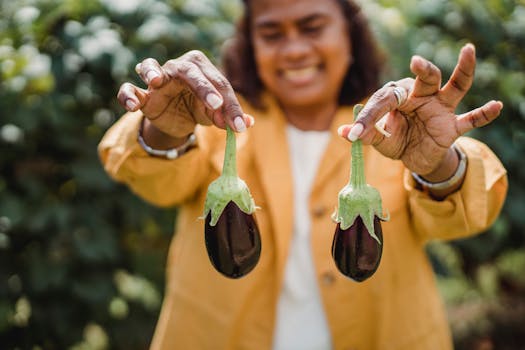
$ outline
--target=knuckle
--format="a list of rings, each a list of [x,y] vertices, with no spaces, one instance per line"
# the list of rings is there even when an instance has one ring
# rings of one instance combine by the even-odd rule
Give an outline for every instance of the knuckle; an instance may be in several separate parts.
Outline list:
[[[223,76],[221,75],[215,78],[215,84],[219,90],[228,90],[232,89],[231,83]]]
[[[124,91],[129,91],[133,89],[133,84],[129,82],[124,82],[121,86],[119,90],[119,91],[126,92]]]
[[[433,73],[439,70],[436,65],[432,63],[433,62],[427,60],[427,69],[429,73]]]
[[[370,127],[375,124],[375,116],[379,115],[381,111],[381,102],[379,101],[370,101],[361,112],[359,115],[359,119],[358,121],[363,124],[366,130]]]
[[[210,83],[203,79],[197,79],[194,84],[194,88],[197,94],[203,96],[207,95],[208,92],[210,92]]]
[[[158,63],[158,61],[156,59],[152,58],[148,58],[144,59],[141,63],[141,65],[157,65]]]
[[[186,54],[189,60],[196,62],[203,62],[206,60],[206,56],[205,55],[202,51],[198,50],[191,50]]]
[[[178,67],[181,61],[180,59],[171,59],[167,61],[166,61],[162,67],[165,72],[173,76],[174,75],[176,75],[178,71]]]
[[[185,74],[189,72],[195,67],[193,63],[186,61],[180,61],[173,64],[176,69],[176,71],[182,74]]]
[[[477,128],[477,119],[475,117],[471,116],[469,119],[470,124],[471,128],[472,129]]]
[[[225,105],[225,112],[226,112],[228,116],[234,117],[238,116],[242,116],[242,113],[240,104],[237,102],[231,102]]]
[[[390,88],[383,88],[379,90],[372,96],[374,102],[377,101],[377,102],[385,100],[389,98],[390,93]],[[371,108],[373,108],[372,105]]]
[[[165,62],[164,66],[175,66],[176,64],[179,60],[180,59],[169,59],[169,60]]]
[[[152,58],[146,58],[141,62],[136,65],[135,69],[138,74],[142,76],[143,74],[147,73],[150,69],[155,69],[160,66],[157,60],[156,60]]]
[[[451,82],[452,86],[456,89],[461,92],[466,92],[469,88],[468,84],[464,84],[463,82],[458,80],[459,79],[452,79]]]
[[[117,96],[119,99],[122,98],[127,98],[127,97],[133,90],[133,86],[131,83],[127,82],[122,84],[118,91]]]
[[[481,113],[482,121],[480,121],[484,124],[488,124],[486,123],[490,122],[491,118],[487,113],[488,112],[484,109],[482,107],[480,111]]]

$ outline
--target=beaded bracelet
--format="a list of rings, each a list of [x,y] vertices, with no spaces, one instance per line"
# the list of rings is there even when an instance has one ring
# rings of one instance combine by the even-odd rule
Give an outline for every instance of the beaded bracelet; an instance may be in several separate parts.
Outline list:
[[[171,149],[163,150],[155,149],[148,145],[145,141],[142,135],[142,125],[139,130],[137,140],[140,145],[149,155],[157,157],[165,158],[171,160],[175,159],[181,156],[187,152],[191,148],[196,145],[196,137],[194,133],[191,133],[188,138],[183,144]]]

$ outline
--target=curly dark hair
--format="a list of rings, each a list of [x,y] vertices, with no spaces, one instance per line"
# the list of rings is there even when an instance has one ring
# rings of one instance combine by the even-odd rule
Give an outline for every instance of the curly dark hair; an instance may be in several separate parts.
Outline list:
[[[379,87],[379,82],[384,62],[384,58],[372,33],[367,19],[359,6],[351,0],[333,0],[338,3],[342,10],[345,18],[349,25],[349,39],[352,47],[353,61],[347,73],[342,86],[339,98],[339,105],[352,105],[361,101],[367,97]],[[225,75],[231,83],[234,89],[256,107],[263,108],[260,96],[264,89],[263,83],[258,75],[255,60],[253,46],[251,40],[251,0],[243,0],[244,6],[244,14],[237,24],[236,31],[232,39],[225,45],[222,56],[222,63]]]

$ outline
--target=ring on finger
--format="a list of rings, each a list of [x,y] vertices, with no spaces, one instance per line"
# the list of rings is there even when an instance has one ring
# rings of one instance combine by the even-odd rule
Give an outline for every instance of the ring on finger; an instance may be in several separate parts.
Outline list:
[[[407,90],[401,87],[394,81],[389,81],[382,86],[385,87],[394,87],[393,92],[397,102],[398,107],[402,105],[406,101],[408,97],[408,93]]]
[[[396,85],[393,90],[394,95],[397,101],[397,105],[398,107],[405,103],[407,99],[408,95],[407,90],[401,87]]]

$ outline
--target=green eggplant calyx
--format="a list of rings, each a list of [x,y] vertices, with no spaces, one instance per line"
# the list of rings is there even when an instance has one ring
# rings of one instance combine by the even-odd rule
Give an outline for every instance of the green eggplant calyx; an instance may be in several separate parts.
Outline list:
[[[226,206],[230,201],[234,202],[239,208],[239,209],[247,214],[252,214],[256,209],[255,203],[245,182],[237,176],[236,157],[236,141],[234,133],[228,125],[225,131],[227,131],[225,152],[222,175],[209,185],[205,202],[203,217],[201,218],[205,218],[211,210],[211,218],[210,225],[215,226]]]
[[[374,217],[378,217],[382,221],[389,221],[389,214],[384,215],[380,195],[378,190],[368,185],[364,187],[353,188],[351,185],[347,185],[339,192],[338,203],[338,207],[332,217],[335,222],[339,223],[342,230],[346,230],[353,225],[358,216],[361,218],[370,235],[380,244],[382,243],[375,233],[374,224]]]
[[[222,175],[209,185],[204,209],[203,218],[205,218],[211,210],[211,216],[210,225],[214,227],[226,206],[230,201],[236,204],[240,210],[247,214],[253,214],[256,209],[255,203],[251,195],[248,187],[244,181],[237,177],[227,176]]]

